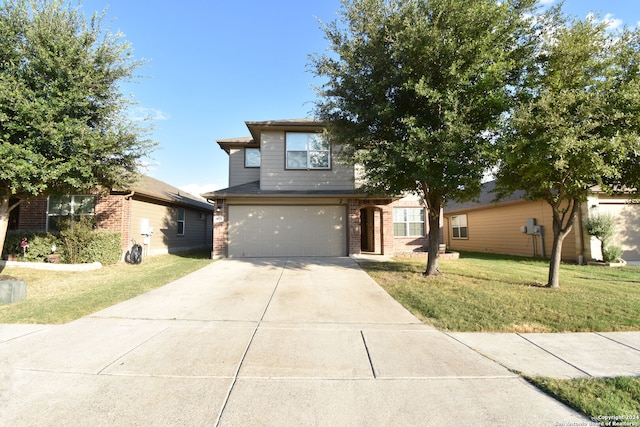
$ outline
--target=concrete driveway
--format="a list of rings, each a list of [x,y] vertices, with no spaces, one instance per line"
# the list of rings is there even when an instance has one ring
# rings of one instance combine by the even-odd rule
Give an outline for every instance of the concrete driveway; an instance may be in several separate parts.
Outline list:
[[[512,372],[476,352],[455,339],[422,324],[375,283],[349,258],[224,259],[163,287],[74,322],[58,326],[0,326],[0,424],[8,426],[39,425],[64,426],[163,425],[226,426],[444,426],[549,426],[588,421],[537,390]]]

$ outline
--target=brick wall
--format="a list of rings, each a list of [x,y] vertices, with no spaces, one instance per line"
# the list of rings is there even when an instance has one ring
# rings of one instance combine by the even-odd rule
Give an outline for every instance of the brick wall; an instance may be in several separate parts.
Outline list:
[[[228,257],[228,208],[226,200],[220,199],[216,201],[216,210],[214,214],[213,249],[212,253],[212,257]],[[216,217],[222,217],[225,219],[220,222],[215,220]],[[217,212],[217,209],[222,203],[222,210]]]
[[[96,200],[95,212],[96,226],[101,229],[117,232],[121,233],[121,247],[123,251],[128,249],[130,245],[130,231],[131,201],[126,199],[124,195],[111,195],[98,196]]]
[[[47,197],[38,196],[29,202],[23,202],[18,209],[20,209],[18,225],[18,229],[37,231],[46,231],[47,207]]]

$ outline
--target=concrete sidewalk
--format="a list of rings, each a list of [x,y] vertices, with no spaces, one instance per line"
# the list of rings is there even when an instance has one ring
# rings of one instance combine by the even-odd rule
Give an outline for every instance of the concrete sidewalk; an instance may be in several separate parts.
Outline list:
[[[574,378],[597,377],[640,376],[640,332],[610,332],[606,333],[538,333],[516,334],[481,333],[447,333],[453,338],[513,371],[529,376],[539,376],[565,379]]]
[[[576,423],[587,426],[588,420],[534,388],[515,373],[470,348],[474,335],[442,333],[421,323],[387,294],[349,258],[298,258],[221,260],[168,285],[69,324],[57,326],[0,326],[0,424],[9,426],[36,425],[102,425],[321,426],[443,426],[548,426]]]

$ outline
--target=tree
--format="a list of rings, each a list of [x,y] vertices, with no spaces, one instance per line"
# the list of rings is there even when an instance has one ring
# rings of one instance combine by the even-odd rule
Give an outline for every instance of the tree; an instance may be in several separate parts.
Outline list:
[[[530,23],[525,14],[532,12],[535,0],[353,0],[343,0],[338,20],[322,26],[332,53],[312,56],[312,69],[315,75],[327,80],[318,90],[320,99],[316,102],[316,116],[327,124],[327,136],[333,145],[342,146],[345,159],[364,168],[367,192],[399,195],[411,191],[421,196],[428,208],[429,238],[429,255],[425,275],[438,274],[438,251],[441,208],[446,199],[466,200],[478,195],[482,178],[491,161],[492,137],[500,116],[510,105],[510,86],[517,83],[522,61],[528,56]]]
[[[553,213],[553,242],[547,286],[559,288],[559,271],[563,241],[572,228],[582,203],[586,201],[591,188],[597,186],[610,193],[622,190],[629,185],[638,187],[638,163],[640,152],[640,33],[626,30],[621,33],[608,32],[605,23],[598,23],[594,17],[569,23],[558,14],[542,42],[536,56],[537,66],[530,69],[529,85],[520,92],[520,102],[506,118],[505,131],[500,140],[502,152],[497,179],[499,195],[509,194],[516,190],[524,190],[526,199],[547,201]]]
[[[4,0],[0,7],[0,253],[4,244],[10,211],[36,195],[89,190],[127,184],[136,170],[139,160],[151,150],[153,143],[140,137],[147,130],[126,117],[126,109],[131,101],[120,93],[120,83],[131,80],[140,62],[133,59],[129,44],[121,40],[121,34],[104,34],[100,26],[102,15],[94,14],[89,20],[64,0]]]

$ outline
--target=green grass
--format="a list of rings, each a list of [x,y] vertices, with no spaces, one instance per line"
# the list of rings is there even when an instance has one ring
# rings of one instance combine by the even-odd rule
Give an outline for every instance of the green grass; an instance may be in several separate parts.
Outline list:
[[[532,383],[550,395],[584,414],[602,425],[640,425],[640,378],[620,377],[616,378],[563,380],[546,378],[526,378]]]
[[[446,331],[536,332],[621,331],[640,330],[640,267],[611,268],[562,264],[560,276],[560,290],[544,287],[548,273],[548,261],[534,259],[471,253],[463,253],[458,260],[440,260],[441,276],[424,278],[421,274],[425,267],[425,260],[400,259],[387,263],[361,263],[362,267],[392,296],[424,322]]]
[[[104,267],[98,270],[83,272],[64,272],[33,270],[12,267],[3,269],[0,274],[17,277],[27,282],[27,301],[19,302],[0,306],[0,323],[51,324],[60,324],[74,320],[126,300],[166,284],[213,262],[209,257],[210,253],[199,252],[187,254],[164,255],[145,258],[140,265],[131,265],[123,263]]]

